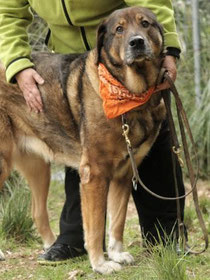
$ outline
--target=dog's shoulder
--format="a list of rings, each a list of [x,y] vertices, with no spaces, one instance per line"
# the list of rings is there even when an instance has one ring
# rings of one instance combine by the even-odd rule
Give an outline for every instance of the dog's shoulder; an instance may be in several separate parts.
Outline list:
[[[80,56],[79,54],[60,54],[45,52],[35,52],[37,53],[32,53],[32,54],[31,58],[33,63],[35,64],[35,68],[39,74],[44,76],[49,75],[53,77],[53,78],[57,77],[58,79],[60,76],[61,72],[66,72],[66,70],[74,60]]]
[[[39,74],[45,79],[43,80],[50,82],[51,84],[55,82],[60,84],[64,92],[66,91],[66,87],[67,81],[72,72],[80,66],[85,65],[87,57],[87,53],[81,54],[61,54],[45,52],[34,52],[36,53],[32,53],[32,62],[33,62],[35,66],[34,67]]]

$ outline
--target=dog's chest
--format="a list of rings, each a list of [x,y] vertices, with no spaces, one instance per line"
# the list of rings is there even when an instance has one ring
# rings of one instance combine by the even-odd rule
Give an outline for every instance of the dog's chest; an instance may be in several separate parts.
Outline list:
[[[160,127],[161,121],[157,121],[154,117],[153,112],[150,110],[142,112],[133,112],[128,114],[126,118],[126,123],[129,127],[129,131],[127,135],[131,145],[136,164],[138,165],[142,162],[143,158],[147,155],[153,144],[158,134]],[[119,177],[126,176],[126,174],[130,174],[129,169],[131,172],[131,167],[129,157],[128,148],[126,144],[126,140],[122,134],[122,128],[121,131],[121,138],[122,136],[121,146],[120,144],[116,146],[116,153],[118,150],[118,158],[117,156],[114,165],[115,169],[115,173],[114,177]]]
[[[125,121],[128,126],[129,130],[128,136],[134,149],[138,149],[141,144],[145,141],[146,141],[148,137],[152,134],[155,128],[155,121],[152,112],[148,110],[145,110],[141,112],[132,112],[128,114],[125,118]]]

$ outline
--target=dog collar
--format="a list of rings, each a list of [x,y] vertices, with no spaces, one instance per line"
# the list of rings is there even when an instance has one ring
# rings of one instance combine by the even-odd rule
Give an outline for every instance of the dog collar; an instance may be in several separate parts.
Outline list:
[[[146,91],[137,96],[133,93],[132,93],[126,88],[110,74],[106,67],[100,62],[98,67],[99,79],[99,89],[103,102],[103,107],[106,117],[110,119],[117,117],[133,109],[144,104],[149,100],[151,96],[155,91],[156,87],[154,86],[150,88]]]

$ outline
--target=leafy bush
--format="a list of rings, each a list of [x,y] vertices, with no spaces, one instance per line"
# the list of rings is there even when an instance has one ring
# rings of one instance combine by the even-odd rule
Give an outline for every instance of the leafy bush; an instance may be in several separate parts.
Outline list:
[[[210,173],[210,79],[206,87],[203,92],[201,103],[198,109],[193,112],[190,118],[190,122],[192,126],[194,138],[196,143],[197,143],[198,149],[197,148],[198,153],[200,169],[200,172],[202,176],[208,175],[209,177]]]
[[[177,0],[174,1],[174,5],[177,22],[177,27],[183,48],[181,60],[178,65],[179,70],[178,73],[177,86],[181,95],[190,123],[195,141],[198,147],[198,153],[200,165],[200,173],[204,178],[208,178],[210,175],[210,113],[210,70],[209,66],[210,60],[209,44],[210,38],[210,1],[199,1],[200,38],[201,42],[200,54],[201,66],[201,92],[202,96],[200,105],[196,104],[194,78],[194,69],[192,35],[192,8],[191,1],[187,0],[183,1]],[[192,149],[190,154],[193,154]]]

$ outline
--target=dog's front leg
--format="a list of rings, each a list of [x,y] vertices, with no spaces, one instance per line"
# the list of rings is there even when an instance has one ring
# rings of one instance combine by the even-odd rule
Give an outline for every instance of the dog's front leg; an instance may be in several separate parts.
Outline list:
[[[86,163],[81,165],[80,169],[81,185],[81,194],[82,212],[84,232],[85,246],[88,252],[91,264],[93,270],[102,274],[108,274],[121,269],[121,267],[119,264],[112,261],[106,261],[104,257],[103,248],[103,244],[105,221],[106,206],[107,200],[108,186],[109,180],[105,176],[106,172],[103,167],[99,167],[95,164],[90,164],[86,158]]]
[[[130,195],[131,189],[131,180],[124,178],[122,179],[116,179],[111,182],[109,190],[108,199],[108,211],[110,223],[109,228],[109,238],[108,255],[110,259],[116,262],[124,264],[130,264],[134,262],[133,256],[126,252],[123,251],[123,234],[128,203]]]

